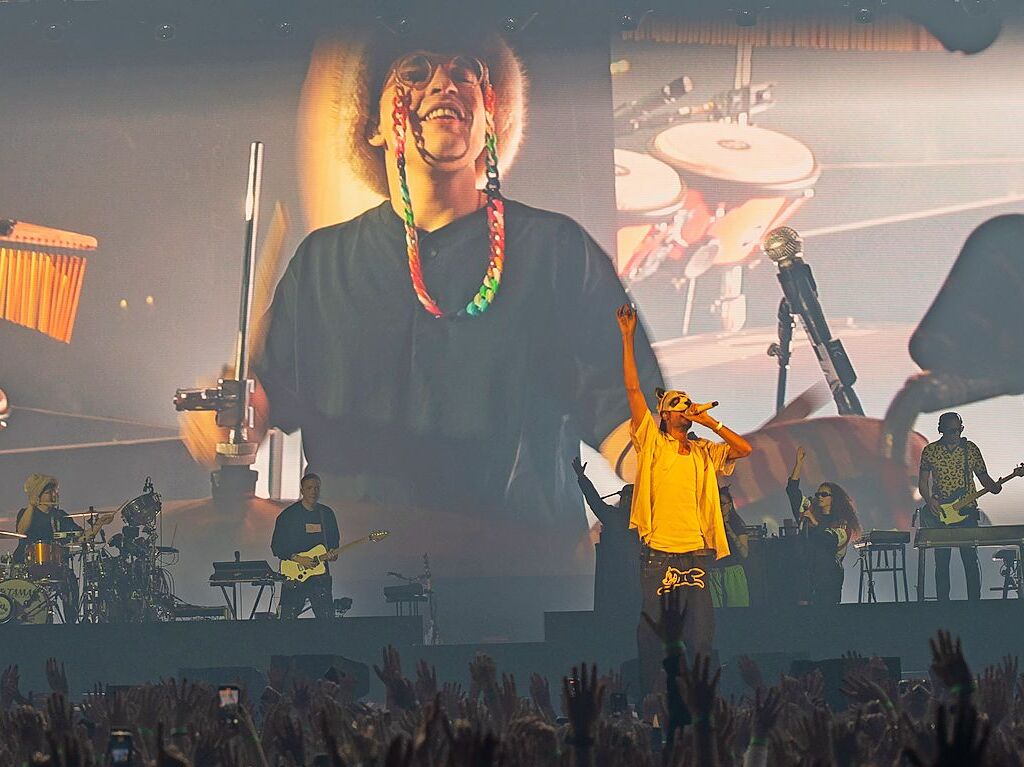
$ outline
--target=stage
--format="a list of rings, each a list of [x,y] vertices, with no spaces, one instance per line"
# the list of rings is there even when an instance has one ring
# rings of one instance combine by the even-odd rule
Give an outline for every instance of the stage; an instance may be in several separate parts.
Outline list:
[[[369,666],[380,661],[380,649],[389,643],[400,649],[405,675],[415,676],[415,662],[421,658],[436,667],[439,680],[469,683],[468,663],[479,651],[493,656],[500,671],[515,674],[520,694],[525,696],[530,673],[537,672],[554,682],[580,661],[596,662],[601,670],[618,670],[636,656],[633,627],[623,622],[612,623],[591,612],[546,612],[544,642],[423,646],[420,617],[347,617],[324,622],[303,619],[292,623],[273,621],[199,621],[129,625],[11,626],[0,628],[0,663],[19,665],[23,692],[46,690],[45,660],[54,656],[65,664],[72,695],[78,697],[98,684],[131,685],[179,675],[183,670],[217,684],[217,672],[195,670],[222,669],[230,677],[243,667],[267,671],[272,655],[340,656]],[[942,627],[960,636],[975,672],[1019,650],[1019,638],[1024,632],[1024,607],[1015,600],[986,599],[979,603],[966,602],[783,607],[718,610],[715,646],[724,669],[721,688],[725,694],[742,692],[734,658],[745,653],[757,659],[769,684],[795,660],[814,661],[840,657],[845,651],[900,658],[903,677],[926,676],[929,663],[928,639]],[[383,688],[370,670],[370,699],[383,701]],[[628,664],[624,673],[629,679],[633,671]]]

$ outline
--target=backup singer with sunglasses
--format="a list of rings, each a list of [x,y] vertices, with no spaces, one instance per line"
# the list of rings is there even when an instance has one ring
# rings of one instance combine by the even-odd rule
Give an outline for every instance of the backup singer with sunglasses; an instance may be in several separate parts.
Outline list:
[[[301,427],[308,465],[324,478],[325,498],[355,529],[385,527],[396,532],[388,550],[395,561],[420,557],[425,547],[442,563],[446,602],[461,605],[445,630],[466,640],[497,632],[510,636],[542,611],[572,599],[593,564],[578,545],[587,535],[586,518],[570,464],[581,439],[596,448],[629,416],[615,346],[614,310],[626,297],[609,258],[578,224],[562,215],[525,206],[502,195],[499,170],[508,167],[522,134],[525,77],[517,57],[498,36],[460,25],[456,28],[367,41],[364,58],[336,76],[357,84],[338,104],[337,152],[350,153],[361,181],[387,199],[350,221],[312,231],[301,244],[275,291],[265,351],[254,366],[269,404],[269,422],[288,431]],[[378,599],[381,582],[345,561],[336,567],[356,601]],[[645,384],[660,384],[656,361],[645,336],[636,350]],[[531,578],[532,599],[525,599],[514,575]],[[480,589],[481,578],[493,578],[493,587]]]
[[[844,576],[843,562],[850,540],[861,536],[861,526],[852,500],[843,488],[834,482],[822,482],[811,498],[804,498],[799,481],[807,451],[800,445],[796,452],[796,459],[786,489],[793,514],[807,540],[808,587],[810,600],[816,604],[837,604],[841,601]]]

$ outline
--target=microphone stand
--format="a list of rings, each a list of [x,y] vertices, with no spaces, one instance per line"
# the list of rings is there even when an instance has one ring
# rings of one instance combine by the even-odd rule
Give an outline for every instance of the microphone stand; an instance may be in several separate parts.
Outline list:
[[[254,494],[258,473],[250,468],[255,461],[258,445],[249,438],[254,416],[251,401],[254,390],[254,380],[249,377],[249,337],[253,288],[252,279],[256,255],[259,208],[262,181],[264,144],[255,140],[250,147],[249,171],[245,207],[245,250],[243,262],[242,285],[234,373],[232,379],[219,379],[216,387],[207,389],[178,389],[173,401],[178,411],[214,410],[217,425],[229,429],[228,441],[216,445],[216,456],[219,468],[211,474],[212,493],[215,500],[232,500]]]
[[[810,266],[802,259],[802,241],[798,233],[788,227],[781,227],[766,235],[764,251],[777,265],[779,281],[790,312],[799,316],[818,359],[819,365],[830,388],[839,413],[843,415],[864,415],[864,410],[853,388],[857,378],[856,373],[841,341],[832,336],[819,299],[816,285]]]
[[[783,298],[780,302],[778,313],[778,335],[779,341],[770,345],[767,351],[768,356],[777,357],[778,365],[777,389],[776,398],[776,414],[781,413],[785,406],[788,371],[791,354],[791,344],[794,325],[794,321],[787,299]]]

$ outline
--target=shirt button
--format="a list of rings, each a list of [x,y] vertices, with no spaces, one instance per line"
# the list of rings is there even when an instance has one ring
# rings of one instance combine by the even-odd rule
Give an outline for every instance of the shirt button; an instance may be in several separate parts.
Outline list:
[[[436,248],[430,248],[428,252],[429,258],[433,260],[438,258],[439,253]]]

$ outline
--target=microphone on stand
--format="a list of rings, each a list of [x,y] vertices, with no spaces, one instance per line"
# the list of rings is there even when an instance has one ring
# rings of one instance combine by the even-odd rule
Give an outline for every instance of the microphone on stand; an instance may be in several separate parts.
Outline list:
[[[762,244],[762,252],[775,263],[778,269],[778,279],[791,312],[799,316],[817,357],[821,369],[830,388],[840,414],[864,415],[863,408],[853,388],[857,377],[851,362],[840,340],[833,338],[819,300],[817,289],[810,266],[803,260],[803,241],[799,234],[791,227],[779,227],[768,233]]]
[[[644,124],[650,117],[652,113],[666,106],[674,104],[678,98],[687,94],[693,90],[693,80],[688,76],[684,75],[670,82],[659,89],[645,96],[616,107],[613,113],[614,122],[617,130],[636,130]]]

